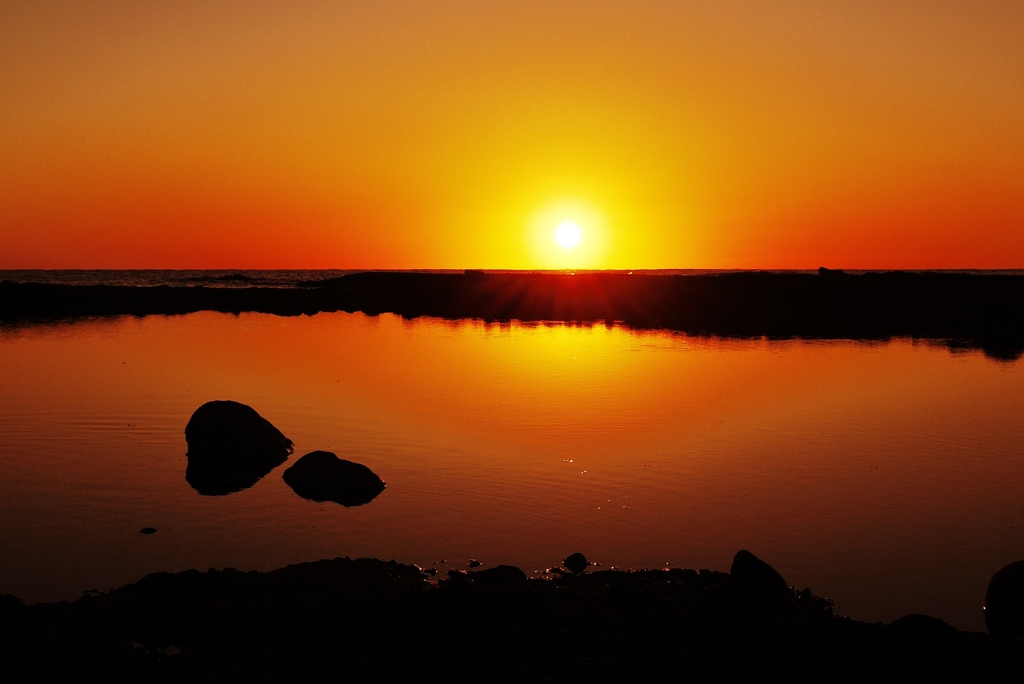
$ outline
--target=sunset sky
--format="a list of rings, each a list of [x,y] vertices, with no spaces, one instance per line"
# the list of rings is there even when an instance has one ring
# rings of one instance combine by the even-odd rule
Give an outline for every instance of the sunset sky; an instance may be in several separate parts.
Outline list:
[[[401,1],[93,1],[0,0],[0,268],[817,268],[1021,268],[1024,260],[1024,2],[718,0],[713,2]],[[580,233],[578,244],[560,245],[555,232],[569,223]]]

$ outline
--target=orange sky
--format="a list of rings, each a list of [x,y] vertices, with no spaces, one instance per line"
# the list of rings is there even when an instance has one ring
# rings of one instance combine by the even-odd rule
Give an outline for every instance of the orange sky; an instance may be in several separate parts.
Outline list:
[[[355,2],[169,1],[0,2],[0,268],[538,268],[813,268],[1024,267],[1024,4],[1015,0],[962,2],[922,1],[532,2]],[[556,225],[569,219],[585,231],[580,249],[563,253],[549,238]]]

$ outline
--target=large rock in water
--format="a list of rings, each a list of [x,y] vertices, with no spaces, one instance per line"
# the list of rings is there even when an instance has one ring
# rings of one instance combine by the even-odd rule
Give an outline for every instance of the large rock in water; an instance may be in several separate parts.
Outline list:
[[[286,470],[283,476],[286,483],[301,497],[318,502],[332,501],[347,507],[362,505],[371,501],[384,490],[386,485],[374,472],[364,465],[341,459],[331,452],[315,451],[302,456],[296,463]]]
[[[1018,561],[1005,566],[992,577],[987,589],[985,603],[985,619],[986,627],[991,635],[1010,638],[1024,635],[1024,561]]]
[[[185,429],[186,441],[188,445],[186,481],[202,495],[223,495],[250,487],[274,468],[284,462],[293,451],[292,441],[249,406],[233,401],[211,401],[201,406],[194,412]]]

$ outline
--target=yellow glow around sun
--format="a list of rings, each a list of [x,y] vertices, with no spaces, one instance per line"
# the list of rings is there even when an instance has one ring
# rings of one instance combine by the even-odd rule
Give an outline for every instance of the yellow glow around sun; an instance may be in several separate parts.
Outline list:
[[[558,225],[553,234],[554,239],[563,249],[570,250],[575,248],[579,245],[583,238],[583,234],[579,225],[572,221],[564,221]]]
[[[596,269],[604,268],[609,237],[603,214],[588,203],[580,200],[568,199],[551,204],[534,214],[530,220],[530,231],[534,254],[539,267],[553,269],[573,269],[577,268]]]

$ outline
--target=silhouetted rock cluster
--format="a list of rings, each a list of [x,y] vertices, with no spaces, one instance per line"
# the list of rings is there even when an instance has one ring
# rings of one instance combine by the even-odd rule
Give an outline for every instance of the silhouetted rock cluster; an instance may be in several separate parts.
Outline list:
[[[229,312],[254,311],[287,315],[310,314],[322,311],[361,311],[372,315],[390,311],[408,318],[430,316],[451,319],[473,318],[494,321],[614,322],[636,328],[676,330],[690,334],[741,337],[884,340],[898,336],[939,340],[953,347],[979,348],[995,359],[1017,359],[1024,351],[1024,276],[983,273],[916,272],[869,272],[856,275],[824,268],[817,273],[742,272],[705,275],[494,273],[471,271],[461,274],[394,272],[365,272],[306,284],[305,288],[242,287],[238,288],[74,286],[0,282],[0,321],[15,322],[55,320],[91,316],[177,314],[206,310]]]
[[[364,465],[341,459],[331,452],[315,451],[306,454],[284,472],[283,479],[300,497],[319,502],[333,501],[347,507],[363,505],[370,502],[385,489],[385,483],[371,470]]]
[[[436,586],[418,567],[374,560],[340,558],[296,565],[265,573],[230,570],[155,574],[107,594],[87,594],[76,602],[26,606],[13,597],[0,597],[0,656],[6,681],[210,682],[429,681],[467,682],[514,681],[657,681],[1018,682],[1024,678],[1024,641],[959,631],[934,618],[912,614],[887,625],[865,623],[834,615],[831,601],[789,588],[775,570],[747,552],[739,553],[729,574],[704,570],[597,571],[531,580],[517,567],[503,566],[468,573],[453,571]]]
[[[200,494],[221,495],[238,491],[251,486],[277,466],[285,462],[293,450],[293,443],[270,423],[249,406],[233,401],[211,401],[200,406],[193,414],[185,428],[186,441],[188,445],[186,479]]]
[[[224,495],[250,487],[287,459],[293,450],[292,441],[249,406],[233,401],[211,401],[201,406],[194,412],[185,429],[186,441],[188,445],[186,481],[202,495]],[[318,502],[333,501],[345,506],[356,506],[368,503],[384,490],[386,484],[365,465],[341,459],[331,452],[313,451],[302,457],[284,473],[283,480],[301,497]],[[139,530],[146,535],[156,532],[152,527]]]

